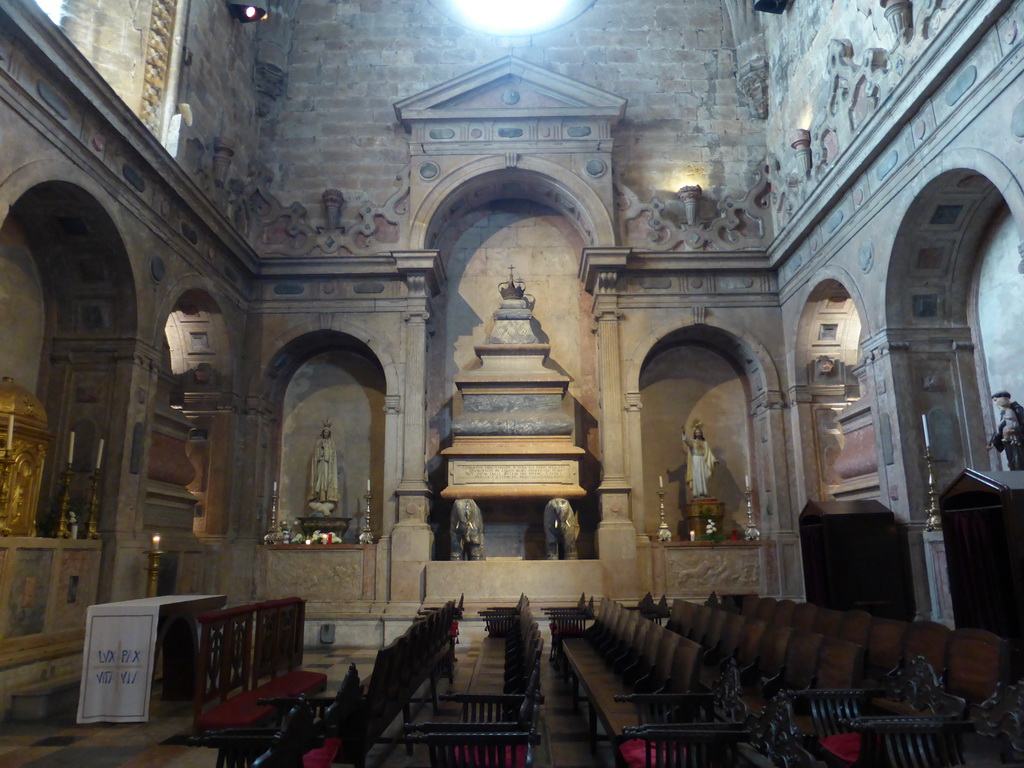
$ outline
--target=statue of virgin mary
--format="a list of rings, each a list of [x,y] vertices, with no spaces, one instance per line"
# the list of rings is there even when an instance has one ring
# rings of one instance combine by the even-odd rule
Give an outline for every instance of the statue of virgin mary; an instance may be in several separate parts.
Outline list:
[[[330,420],[325,420],[320,436],[314,447],[311,463],[311,491],[309,505],[315,515],[330,515],[335,509],[340,499],[338,483],[337,451],[332,436]]]

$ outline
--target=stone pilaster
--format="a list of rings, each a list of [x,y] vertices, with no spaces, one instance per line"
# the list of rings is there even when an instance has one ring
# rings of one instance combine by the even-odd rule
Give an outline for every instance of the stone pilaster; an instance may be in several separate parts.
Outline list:
[[[395,491],[396,520],[390,532],[389,549],[390,566],[389,599],[393,601],[415,603],[421,602],[424,591],[424,569],[432,554],[432,534],[427,523],[430,506],[430,489],[426,482],[426,353],[431,296],[436,295],[443,280],[443,271],[436,251],[407,251],[393,253],[398,271],[405,279],[407,291],[403,336],[404,375],[400,408],[395,406],[393,417],[399,421],[402,440],[400,445],[401,465],[397,474],[400,479]]]

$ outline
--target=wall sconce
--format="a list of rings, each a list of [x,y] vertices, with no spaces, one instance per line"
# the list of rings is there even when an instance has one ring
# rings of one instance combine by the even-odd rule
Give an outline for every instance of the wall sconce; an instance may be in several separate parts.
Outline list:
[[[810,149],[811,138],[809,130],[805,129],[795,129],[791,135],[791,147],[794,149],[802,170],[805,175],[809,173],[812,167],[811,147]]]
[[[778,14],[784,13],[788,0],[755,0],[753,6],[755,11]]]
[[[228,6],[231,13],[240,23],[247,23],[261,21],[268,18],[268,14],[265,9],[254,5],[234,3],[229,3]]]
[[[688,185],[680,188],[676,195],[677,199],[683,202],[687,225],[692,226],[697,222],[698,204],[702,194],[702,188],[698,185]]]

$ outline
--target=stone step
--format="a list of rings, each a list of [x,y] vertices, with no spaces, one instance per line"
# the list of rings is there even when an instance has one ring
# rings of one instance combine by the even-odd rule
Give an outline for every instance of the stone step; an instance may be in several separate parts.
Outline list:
[[[50,679],[24,688],[12,694],[11,720],[21,722],[43,720],[56,714],[73,710],[77,707],[80,684],[80,677],[76,675]]]

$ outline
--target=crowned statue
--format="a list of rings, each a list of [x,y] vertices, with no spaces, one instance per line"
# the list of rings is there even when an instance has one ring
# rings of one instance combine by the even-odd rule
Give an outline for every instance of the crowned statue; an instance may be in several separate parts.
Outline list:
[[[337,450],[332,436],[330,420],[325,420],[320,435],[315,444],[311,461],[311,490],[309,498],[309,506],[314,516],[329,516],[334,512],[340,499],[338,479]]]

